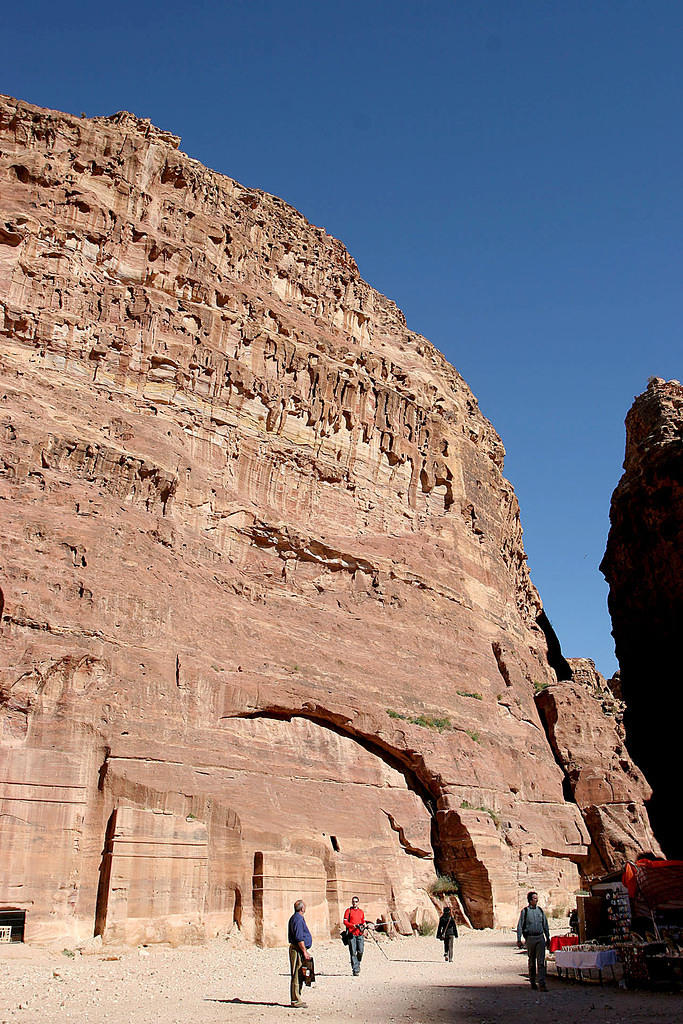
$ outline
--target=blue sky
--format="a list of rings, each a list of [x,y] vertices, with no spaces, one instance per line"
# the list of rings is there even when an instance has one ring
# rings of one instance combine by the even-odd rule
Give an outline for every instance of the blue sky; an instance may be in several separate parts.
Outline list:
[[[567,656],[590,656],[607,676],[616,669],[603,579],[598,569],[607,537],[610,495],[622,472],[625,414],[650,375],[681,378],[681,262],[683,206],[683,4],[674,1],[493,0],[387,0],[154,2],[115,4],[26,2],[4,13],[0,91],[49,107],[93,116],[127,108],[182,136],[184,152],[245,183],[279,195],[346,244],[369,282],[398,302],[413,329],[429,337],[465,376],[507,447],[506,469],[520,500],[532,575]]]

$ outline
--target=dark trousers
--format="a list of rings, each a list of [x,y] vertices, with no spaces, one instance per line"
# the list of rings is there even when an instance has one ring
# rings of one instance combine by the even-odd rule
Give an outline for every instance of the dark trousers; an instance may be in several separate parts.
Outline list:
[[[526,942],[528,958],[529,974],[529,979],[531,983],[535,983],[538,978],[539,984],[544,985],[546,980],[546,968],[545,964],[546,942],[545,937],[542,933],[541,935],[526,935]]]
[[[446,960],[451,961],[453,960],[454,938],[452,934],[443,938],[444,946],[444,956]]]

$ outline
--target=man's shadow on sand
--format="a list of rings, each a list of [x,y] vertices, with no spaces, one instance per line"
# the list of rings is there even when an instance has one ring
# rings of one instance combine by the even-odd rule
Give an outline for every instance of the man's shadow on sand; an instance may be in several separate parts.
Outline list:
[[[284,1003],[269,1001],[259,1001],[236,998],[227,998],[223,999],[219,998],[208,998],[204,1001],[209,1001],[227,1004],[248,1005],[253,1006],[276,1007],[290,1008],[290,1003]]]

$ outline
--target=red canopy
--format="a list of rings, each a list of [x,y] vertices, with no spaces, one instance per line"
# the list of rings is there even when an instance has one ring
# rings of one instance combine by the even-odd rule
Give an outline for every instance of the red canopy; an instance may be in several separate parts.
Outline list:
[[[683,910],[683,861],[663,860],[640,860],[635,863],[627,863],[622,876],[622,880],[627,889],[632,900],[639,904],[644,904],[648,910]]]

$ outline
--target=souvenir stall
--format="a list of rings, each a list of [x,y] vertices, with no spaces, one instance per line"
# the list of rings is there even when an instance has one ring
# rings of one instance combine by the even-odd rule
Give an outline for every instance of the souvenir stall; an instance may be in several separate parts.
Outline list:
[[[555,954],[555,961],[558,977],[569,977],[581,980],[587,980],[595,975],[602,984],[605,970],[609,968],[608,979],[616,980],[618,975],[615,969],[619,963],[618,943],[630,933],[630,903],[627,890],[618,878],[609,878],[595,883],[589,892],[577,897],[578,936],[573,948],[559,948]]]
[[[683,985],[683,861],[640,860],[634,864],[628,863],[623,871],[594,881],[589,891],[577,896],[578,942],[573,948],[563,948],[562,936],[556,947],[555,961],[559,977],[571,977],[583,980],[597,976],[602,984],[604,969],[609,968],[608,978],[622,981],[629,987],[656,987],[679,988]]]
[[[645,859],[626,865],[623,874],[623,883],[628,892],[632,910],[631,941],[624,943],[622,950],[626,982],[634,987],[642,984],[680,988],[683,984],[683,861]]]

